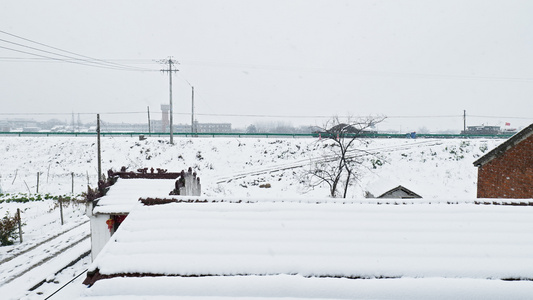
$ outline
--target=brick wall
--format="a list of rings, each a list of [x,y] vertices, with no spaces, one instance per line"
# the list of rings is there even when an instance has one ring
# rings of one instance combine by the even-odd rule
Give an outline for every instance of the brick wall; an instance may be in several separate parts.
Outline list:
[[[527,138],[506,151],[503,155],[493,158],[492,160],[478,168],[478,173],[477,198],[533,198],[533,134]]]

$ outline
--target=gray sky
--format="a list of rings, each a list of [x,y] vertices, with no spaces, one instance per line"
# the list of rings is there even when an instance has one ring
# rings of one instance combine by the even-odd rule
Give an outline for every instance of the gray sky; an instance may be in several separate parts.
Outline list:
[[[0,42],[0,79],[0,119],[19,117],[7,113],[63,113],[47,116],[70,121],[70,114],[100,112],[105,120],[146,122],[146,107],[150,106],[153,118],[160,118],[160,104],[168,102],[168,75],[156,71],[164,67],[153,61],[171,56],[180,63],[179,72],[174,78],[174,107],[176,123],[190,123],[191,91],[188,82],[195,87],[197,119],[201,122],[231,122],[236,127],[258,122],[283,122],[294,125],[323,123],[325,119],[317,116],[348,115],[384,115],[390,118],[379,127],[407,131],[418,130],[424,126],[430,129],[462,129],[462,110],[467,110],[469,124],[525,126],[533,122],[533,1],[401,1],[316,0],[296,1],[200,1],[58,1],[0,1]],[[62,55],[80,57],[5,34],[12,34],[63,50],[119,64],[152,70],[147,72],[116,70],[50,60],[19,59],[36,57],[13,49],[61,59],[67,58],[12,44],[17,43]],[[82,121],[92,121],[95,115],[82,115]],[[139,112],[135,114],[103,114],[107,112]],[[272,116],[290,116],[283,119]]]

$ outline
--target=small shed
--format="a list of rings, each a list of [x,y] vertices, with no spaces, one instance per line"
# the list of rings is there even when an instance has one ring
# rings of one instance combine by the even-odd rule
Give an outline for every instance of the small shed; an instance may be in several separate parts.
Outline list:
[[[474,166],[478,167],[477,198],[533,198],[533,124],[531,124],[474,162]]]
[[[418,198],[422,198],[421,196],[401,185],[398,185],[398,186],[388,191],[387,191],[376,198],[396,198],[407,199]]]
[[[397,184],[387,180],[380,180],[370,184],[366,187],[365,198],[385,198],[408,199],[421,198],[423,197],[402,185]]]

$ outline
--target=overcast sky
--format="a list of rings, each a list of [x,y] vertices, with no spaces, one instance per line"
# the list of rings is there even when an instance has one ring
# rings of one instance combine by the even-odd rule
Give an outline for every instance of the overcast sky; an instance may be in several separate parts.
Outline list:
[[[101,113],[104,120],[145,122],[148,105],[154,119],[160,118],[160,105],[169,101],[168,75],[157,71],[166,67],[153,61],[171,57],[180,63],[174,79],[174,101],[175,123],[190,123],[191,85],[195,87],[195,110],[199,122],[231,122],[236,127],[259,122],[283,122],[294,125],[306,124],[321,125],[327,117],[335,115],[383,115],[389,117],[381,127],[411,132],[426,127],[433,130],[446,128],[461,130],[463,109],[467,111],[469,125],[504,125],[506,121],[519,128],[533,123],[533,1],[421,1],[361,1],[357,0],[255,1],[135,1],[38,1],[0,1],[0,119],[18,117],[15,113],[56,113],[46,117],[70,120],[72,113],[81,114],[83,122],[94,120],[95,116],[83,113]],[[95,61],[103,67],[86,66],[88,57],[119,64],[119,70],[107,68],[103,61]],[[110,112],[136,112],[127,114],[106,114]],[[134,67],[134,71],[123,69],[123,65]],[[72,57],[78,58],[78,64],[70,63]],[[41,56],[52,57],[60,60],[45,59]],[[49,48],[31,41],[54,47]]]

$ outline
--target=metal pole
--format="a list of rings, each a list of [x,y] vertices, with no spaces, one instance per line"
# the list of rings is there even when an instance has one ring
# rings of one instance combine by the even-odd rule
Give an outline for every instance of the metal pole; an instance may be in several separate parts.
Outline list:
[[[40,174],[41,173],[37,172],[37,183],[36,192],[38,195],[39,191],[39,180]]]
[[[147,106],[148,120],[148,130],[150,134],[151,132],[151,126],[150,113],[149,106]]]
[[[98,169],[98,180],[99,182],[102,178],[101,177],[102,172],[101,171],[101,154],[100,135],[100,116],[101,115],[97,114],[97,151]]]
[[[191,123],[191,133],[194,133],[194,86],[191,86],[192,90],[192,106]]]
[[[170,143],[173,144],[174,144],[173,139],[173,112],[172,93],[172,61],[169,57],[168,64],[169,62],[169,77],[170,101]]]
[[[466,132],[466,110],[464,110],[464,116],[463,114],[464,124],[464,130],[462,130]]]

